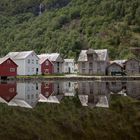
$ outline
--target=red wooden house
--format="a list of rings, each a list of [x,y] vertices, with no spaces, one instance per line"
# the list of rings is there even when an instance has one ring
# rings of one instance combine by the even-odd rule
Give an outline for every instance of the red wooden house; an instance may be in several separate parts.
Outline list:
[[[0,77],[8,77],[13,76],[11,77],[17,76],[17,69],[18,65],[12,60],[9,58],[0,58]]]
[[[48,59],[44,57],[38,55],[39,59],[40,58],[39,62],[41,66],[41,74],[50,74],[54,73],[53,65],[52,62]]]
[[[0,102],[7,102],[7,103],[11,101],[17,94],[16,83],[0,83]]]

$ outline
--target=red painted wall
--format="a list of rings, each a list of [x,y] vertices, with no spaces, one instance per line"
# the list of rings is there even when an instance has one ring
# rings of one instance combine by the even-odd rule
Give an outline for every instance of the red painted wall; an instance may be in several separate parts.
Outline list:
[[[0,97],[2,98],[6,101],[8,102],[13,99],[16,95],[17,94],[16,83],[15,83],[1,84],[0,82]]]
[[[8,59],[4,62],[1,64],[0,65],[0,76],[17,76],[17,66],[10,58]],[[10,68],[14,68],[16,70],[12,72],[10,72]]]
[[[44,74],[52,74],[53,72],[53,65],[48,59],[42,63],[41,66],[41,73]],[[48,66],[47,64],[48,62]]]
[[[50,83],[46,82],[42,82],[41,87],[41,94],[47,98],[53,93],[54,89],[53,83],[48,82]]]

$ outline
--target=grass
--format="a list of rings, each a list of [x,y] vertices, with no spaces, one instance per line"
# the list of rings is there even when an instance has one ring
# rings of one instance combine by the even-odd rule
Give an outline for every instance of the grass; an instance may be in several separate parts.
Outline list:
[[[139,140],[140,132],[140,101],[136,101],[131,99],[132,98],[126,97],[117,96],[111,95],[110,109],[96,108],[92,109],[87,107],[82,107],[77,97],[65,97],[60,104],[38,103],[34,109],[29,109],[14,107],[9,107],[4,104],[0,104],[0,136],[1,140],[17,139],[24,140],[28,139],[29,140],[35,139],[48,140],[75,140],[79,139],[82,140],[94,140],[94,139],[98,140],[102,139],[107,140]]]

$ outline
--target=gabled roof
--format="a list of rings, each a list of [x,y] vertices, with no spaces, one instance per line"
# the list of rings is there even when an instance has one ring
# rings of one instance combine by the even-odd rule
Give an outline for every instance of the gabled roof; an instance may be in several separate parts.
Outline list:
[[[110,61],[110,65],[115,64],[119,65],[119,66],[123,67],[123,66],[126,61],[127,60],[113,60],[115,61]]]
[[[131,58],[127,60],[126,59],[125,64],[130,61],[133,60],[138,61],[136,62],[140,62],[140,60],[139,60],[135,58]]]
[[[18,66],[13,60],[8,57],[2,57],[4,58],[0,58],[0,64],[4,63],[5,61],[9,59],[17,66]]]
[[[10,52],[4,57],[9,57],[14,60],[18,60],[27,58],[30,54],[34,53],[35,55],[35,52],[33,51],[24,51],[20,52]],[[37,55],[36,54],[36,56],[37,56]]]
[[[88,58],[87,57],[90,52],[93,53],[95,52],[96,53],[98,57],[98,61],[106,61],[107,59],[108,52],[107,49],[93,50],[93,52],[90,48],[89,50],[82,50],[79,56],[78,61],[80,62],[84,61],[82,62],[88,61]]]
[[[60,56],[60,54],[58,53],[52,53],[50,54],[43,54],[39,55],[39,57],[43,57],[47,59],[48,59],[53,62],[58,61],[58,60]]]
[[[7,60],[8,59],[10,58],[0,58],[0,64],[1,64]]]
[[[51,61],[49,59],[42,55],[37,55],[39,58],[39,64],[43,64],[46,60],[50,61],[51,64]]]

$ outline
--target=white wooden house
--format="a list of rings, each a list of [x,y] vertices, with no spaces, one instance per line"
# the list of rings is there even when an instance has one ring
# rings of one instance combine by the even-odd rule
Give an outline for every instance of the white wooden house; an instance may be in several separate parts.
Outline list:
[[[64,59],[63,68],[63,72],[66,73],[75,73],[75,63],[74,59]]]
[[[17,71],[17,75],[32,75],[41,74],[41,67],[39,63],[39,58],[34,51],[23,51],[21,52],[12,52],[8,53],[5,57],[8,57],[12,59],[18,66]]]
[[[108,66],[109,60],[108,53],[107,49],[103,49],[99,50],[87,49],[89,50],[82,50],[79,56],[78,61],[78,70],[79,74],[96,74],[105,75],[106,73],[106,67]]]

